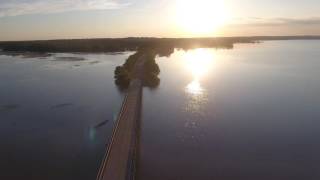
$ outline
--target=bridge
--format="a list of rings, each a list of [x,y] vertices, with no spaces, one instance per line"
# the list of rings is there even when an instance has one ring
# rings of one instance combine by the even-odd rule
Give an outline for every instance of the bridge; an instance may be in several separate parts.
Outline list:
[[[143,82],[142,81],[143,69],[146,57],[142,55],[135,64],[133,72],[133,78],[131,81],[123,102],[119,115],[114,128],[112,138],[98,173],[97,180],[133,180],[135,174],[137,154],[137,148],[139,128],[139,121],[141,109],[142,93]]]

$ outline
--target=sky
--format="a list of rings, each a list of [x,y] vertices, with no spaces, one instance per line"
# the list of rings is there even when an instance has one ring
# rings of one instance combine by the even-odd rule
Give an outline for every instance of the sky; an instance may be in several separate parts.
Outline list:
[[[320,35],[320,0],[314,0],[204,0],[0,0],[0,41],[15,40],[58,39],[87,38],[128,37],[201,37],[234,36],[277,35]]]

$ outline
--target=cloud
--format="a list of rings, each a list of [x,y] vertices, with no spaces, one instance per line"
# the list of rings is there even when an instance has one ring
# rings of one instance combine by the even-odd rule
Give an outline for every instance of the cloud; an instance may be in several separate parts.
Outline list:
[[[259,26],[316,26],[320,25],[320,17],[302,18],[263,18],[255,17],[251,17],[249,18],[235,18],[232,23],[229,24],[234,25],[240,25]]]
[[[39,14],[58,13],[72,11],[98,10],[118,9],[126,7],[131,4],[127,3],[121,3],[115,0],[18,0],[4,1],[0,0],[0,17],[9,16],[14,16],[30,14]]]
[[[283,18],[279,18],[278,21],[282,22],[284,24],[299,25],[320,25],[320,17],[312,17],[314,18],[300,19],[295,19]]]

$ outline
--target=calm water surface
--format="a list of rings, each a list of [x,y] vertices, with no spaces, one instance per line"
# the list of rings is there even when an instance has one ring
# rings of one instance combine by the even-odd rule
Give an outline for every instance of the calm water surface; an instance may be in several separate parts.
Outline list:
[[[114,85],[113,74],[115,66],[123,63],[129,54],[116,55],[96,54],[55,54],[54,56],[45,58],[28,58],[0,56],[0,179],[14,180],[18,179],[68,180],[94,180],[99,166],[105,151],[105,147],[111,134],[114,121],[122,101],[122,95]]]
[[[143,110],[139,170],[138,174],[141,180],[210,180],[214,179],[221,180],[316,180],[320,179],[320,50],[320,41],[269,41],[261,44],[247,45],[238,45],[232,50],[198,49],[186,52],[177,50],[170,58],[161,58],[157,60],[161,68],[161,86],[156,90],[144,89]]]

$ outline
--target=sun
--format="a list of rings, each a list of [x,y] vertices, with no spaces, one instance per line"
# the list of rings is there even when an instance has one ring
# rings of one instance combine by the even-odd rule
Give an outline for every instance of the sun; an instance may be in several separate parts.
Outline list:
[[[227,22],[228,18],[228,13],[225,4],[223,0],[176,0],[176,22],[180,29],[186,33],[191,34],[197,36],[209,35],[215,33],[218,29],[218,28],[222,26]]]

